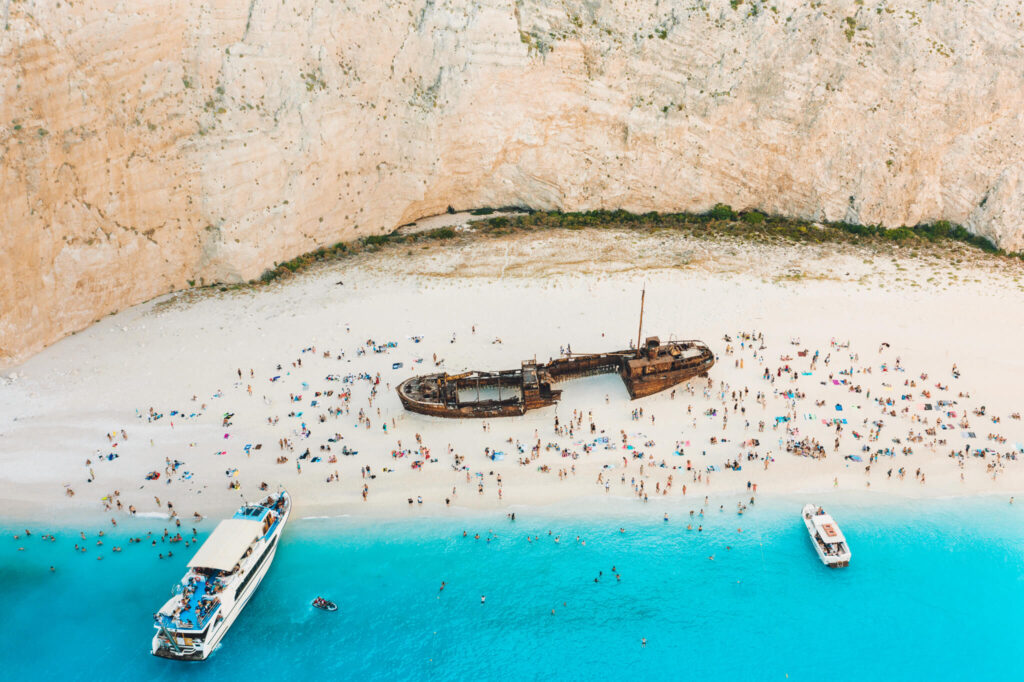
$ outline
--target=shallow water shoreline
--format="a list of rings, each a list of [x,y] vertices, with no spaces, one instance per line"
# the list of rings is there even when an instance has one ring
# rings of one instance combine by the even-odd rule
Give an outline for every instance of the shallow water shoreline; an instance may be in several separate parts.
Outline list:
[[[429,523],[507,521],[509,514],[516,513],[516,520],[543,519],[570,522],[599,522],[661,520],[666,513],[673,520],[680,520],[689,510],[704,507],[704,496],[694,494],[686,497],[657,498],[645,503],[630,497],[597,495],[536,505],[515,504],[496,508],[474,508],[455,506],[439,509],[423,509],[415,505],[390,512],[380,507],[342,511],[329,507],[298,505],[290,525],[340,522],[352,527]],[[714,493],[709,495],[709,509],[724,506],[726,514],[736,515],[737,502],[748,505],[748,517],[758,509],[791,509],[795,519],[804,504],[838,505],[863,511],[881,511],[896,514],[906,510],[945,510],[961,506],[984,505],[998,508],[1001,504],[1011,509],[1024,502],[1024,495],[1004,492],[976,492],[960,495],[938,494],[904,495],[861,490],[853,491],[759,493],[755,496],[733,493]],[[173,525],[173,519],[168,514],[143,512],[134,517],[115,515],[118,527],[111,527],[111,512],[72,510],[40,510],[35,513],[0,515],[0,529],[69,529],[102,530],[116,535],[118,528],[161,527]],[[221,518],[206,517],[199,523],[188,517],[181,519],[183,527],[212,528]]]

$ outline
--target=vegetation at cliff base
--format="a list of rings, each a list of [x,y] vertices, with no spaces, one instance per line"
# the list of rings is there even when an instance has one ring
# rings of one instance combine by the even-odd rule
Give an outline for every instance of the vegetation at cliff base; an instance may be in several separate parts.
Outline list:
[[[624,210],[575,212],[535,212],[517,216],[492,218],[482,222],[487,230],[510,230],[613,228],[663,229],[679,230],[694,236],[728,235],[759,240],[781,239],[798,242],[822,243],[833,242],[867,245],[895,244],[909,246],[925,243],[935,244],[947,241],[964,243],[991,254],[1008,255],[986,238],[972,233],[962,226],[943,221],[909,227],[887,228],[880,225],[861,225],[842,222],[819,222],[769,215],[756,210],[736,212],[727,204],[717,204],[704,214],[684,213],[631,213]]]
[[[399,230],[390,233],[370,235],[357,240],[320,248],[274,266],[247,285],[266,284],[306,269],[318,263],[332,261],[362,253],[371,253],[396,245],[436,242],[458,242],[491,236],[546,230],[612,229],[674,231],[696,238],[729,237],[764,243],[834,243],[885,249],[906,247],[912,249],[933,245],[963,244],[992,255],[1024,258],[1024,253],[1006,253],[986,238],[972,233],[962,226],[945,221],[893,228],[828,221],[818,222],[772,215],[758,210],[735,211],[728,204],[718,203],[705,213],[634,213],[623,210],[601,210],[577,212],[537,211],[515,207],[492,208],[484,207],[468,211],[472,216],[491,216],[497,212],[513,214],[471,220],[468,231],[460,232],[450,226],[427,231],[404,233]]]

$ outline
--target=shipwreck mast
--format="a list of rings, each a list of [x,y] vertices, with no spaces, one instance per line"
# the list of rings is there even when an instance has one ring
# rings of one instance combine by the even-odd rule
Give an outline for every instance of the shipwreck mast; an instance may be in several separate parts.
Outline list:
[[[645,284],[642,290],[640,316],[638,331],[638,335],[636,347],[636,350],[638,357],[641,353],[641,347],[642,327],[644,306],[645,292]]]

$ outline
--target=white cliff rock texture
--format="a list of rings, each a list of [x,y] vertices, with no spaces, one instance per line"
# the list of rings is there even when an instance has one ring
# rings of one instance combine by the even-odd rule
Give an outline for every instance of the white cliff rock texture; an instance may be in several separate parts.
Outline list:
[[[381,232],[448,207],[519,205],[542,209],[622,208],[634,211],[701,211],[718,202],[793,216],[896,226],[940,219],[961,223],[1010,250],[1024,249],[1024,24],[1018,0],[367,0],[0,0],[0,364],[9,364],[119,308],[198,282],[248,280],[278,262],[326,244]]]

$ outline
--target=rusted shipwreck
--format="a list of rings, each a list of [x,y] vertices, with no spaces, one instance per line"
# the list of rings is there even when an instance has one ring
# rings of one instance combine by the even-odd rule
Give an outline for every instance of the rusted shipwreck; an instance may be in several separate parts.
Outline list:
[[[406,410],[432,416],[454,418],[486,418],[521,415],[529,410],[554,405],[560,399],[561,390],[553,388],[555,384],[570,379],[608,373],[619,373],[632,399],[644,397],[664,390],[698,376],[706,376],[716,360],[714,355],[704,342],[693,340],[661,343],[658,337],[648,337],[643,345],[636,349],[594,354],[572,354],[539,364],[535,360],[523,361],[520,368],[493,372],[471,371],[455,375],[440,373],[412,377],[396,387],[401,401]]]

